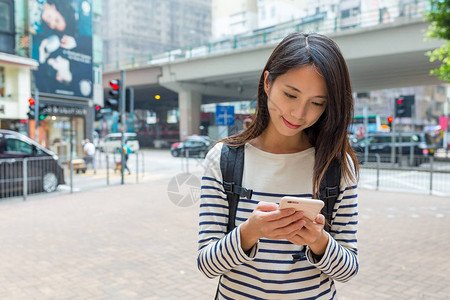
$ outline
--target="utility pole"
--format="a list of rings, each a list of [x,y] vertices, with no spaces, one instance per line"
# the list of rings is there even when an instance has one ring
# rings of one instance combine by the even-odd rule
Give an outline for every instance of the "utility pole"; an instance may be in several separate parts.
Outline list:
[[[34,133],[35,140],[38,144],[39,142],[38,130],[39,120],[39,93],[38,88],[35,88],[34,91],[34,97],[35,103],[34,108],[35,134]]]
[[[364,152],[364,161],[367,162],[368,162],[368,149],[368,134],[369,130],[368,121],[368,108],[366,103],[363,108],[364,127],[364,133],[366,140]]]
[[[120,99],[119,103],[120,105],[119,109],[121,118],[121,184],[124,184],[124,173],[125,155],[124,151],[125,139],[125,122],[126,92],[125,71],[121,69],[121,78]]]

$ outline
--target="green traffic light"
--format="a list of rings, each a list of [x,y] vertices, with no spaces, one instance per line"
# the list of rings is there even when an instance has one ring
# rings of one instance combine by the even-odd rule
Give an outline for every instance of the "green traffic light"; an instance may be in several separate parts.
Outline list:
[[[44,119],[48,116],[44,114],[40,114],[42,115],[39,115],[39,119],[42,120],[46,120]]]

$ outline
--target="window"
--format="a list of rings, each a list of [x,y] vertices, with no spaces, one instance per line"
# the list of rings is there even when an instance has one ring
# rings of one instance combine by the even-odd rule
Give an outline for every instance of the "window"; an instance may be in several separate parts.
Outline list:
[[[0,2],[0,30],[2,31],[11,32],[12,28],[11,30],[10,10],[10,3]]]
[[[33,154],[33,146],[27,143],[17,139],[13,138],[6,138],[6,152],[11,152],[25,154]]]

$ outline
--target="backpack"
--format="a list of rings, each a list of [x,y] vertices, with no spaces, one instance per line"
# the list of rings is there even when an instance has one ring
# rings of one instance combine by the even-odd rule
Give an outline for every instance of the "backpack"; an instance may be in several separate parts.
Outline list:
[[[234,147],[223,144],[221,153],[220,164],[223,180],[223,184],[227,197],[229,212],[227,228],[227,234],[236,227],[235,222],[237,208],[240,197],[244,198],[251,199],[253,190],[242,187],[242,181],[244,161],[244,145]],[[334,205],[339,195],[340,173],[340,165],[338,160],[334,159],[325,173],[319,189],[319,198],[324,202],[324,206],[321,211],[327,221],[325,225],[324,229],[329,232]]]

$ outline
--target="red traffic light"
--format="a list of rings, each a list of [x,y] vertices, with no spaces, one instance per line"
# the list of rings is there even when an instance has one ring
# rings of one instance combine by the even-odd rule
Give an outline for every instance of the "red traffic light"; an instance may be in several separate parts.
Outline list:
[[[101,106],[97,105],[95,106],[95,110],[97,110],[97,111],[101,109]]]
[[[119,80],[111,80],[109,83],[109,84],[112,88],[112,89],[117,91],[118,90],[120,89],[120,84]]]
[[[394,119],[392,116],[389,116],[387,119],[389,123],[392,123]]]
[[[35,100],[33,98],[29,98],[29,100],[28,100],[30,105],[35,105]]]
[[[402,98],[398,98],[397,100],[397,104],[402,104],[404,101],[404,99]]]

